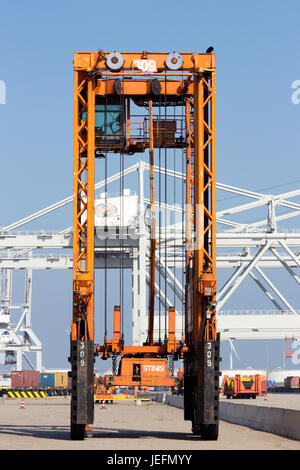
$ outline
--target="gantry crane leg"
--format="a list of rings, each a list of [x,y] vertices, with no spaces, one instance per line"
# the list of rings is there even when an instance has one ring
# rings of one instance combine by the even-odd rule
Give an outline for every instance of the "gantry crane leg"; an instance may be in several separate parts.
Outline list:
[[[196,348],[187,355],[185,359],[184,378],[184,419],[192,422],[192,431],[194,435],[199,435],[205,440],[216,440],[218,437],[219,407],[219,352],[220,344],[219,339],[216,341],[203,341],[199,342]]]
[[[194,81],[194,100],[193,104],[194,118],[194,129],[192,139],[193,146],[188,143],[187,152],[187,205],[191,207],[189,211],[188,227],[194,226],[193,241],[188,233],[188,241],[194,243],[187,251],[186,308],[186,341],[188,348],[184,362],[184,411],[186,420],[192,420],[192,432],[208,440],[218,438],[219,402],[219,357],[220,341],[216,329],[216,247],[215,236],[216,226],[215,203],[215,86],[213,73],[208,75],[198,74]],[[190,106],[187,106],[187,132],[190,133]]]
[[[95,132],[94,115],[95,103],[94,78],[85,72],[75,70],[74,75],[74,195],[73,218],[73,313],[71,335],[71,347],[70,356],[72,384],[71,411],[71,439],[79,440],[84,438],[86,425],[93,423],[94,407],[94,269],[94,150]]]

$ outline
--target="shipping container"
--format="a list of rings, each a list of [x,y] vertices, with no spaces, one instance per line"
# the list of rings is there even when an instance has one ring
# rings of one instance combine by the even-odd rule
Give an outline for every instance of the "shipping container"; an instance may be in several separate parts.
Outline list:
[[[37,371],[11,371],[11,387],[14,388],[33,387],[37,387],[39,386],[40,378],[40,373]]]
[[[289,389],[299,389],[300,387],[300,377],[298,376],[290,376],[286,378],[286,387]]]
[[[54,375],[55,376],[54,381],[54,386],[57,387],[68,387],[68,373],[66,372],[55,372]]]
[[[55,374],[53,373],[40,373],[40,380],[39,385],[42,387],[54,387],[55,385]]]
[[[0,375],[0,388],[6,388],[6,387],[10,388],[11,386],[11,378],[10,373],[3,373],[1,374]]]
[[[289,369],[287,370],[276,370],[269,372],[268,373],[268,378],[269,380],[273,380],[276,382],[277,386],[283,386],[286,378],[290,376],[299,376],[300,374],[300,369]]]
[[[67,369],[44,369],[42,373],[45,375],[54,375],[54,387],[57,388],[70,388],[71,386],[71,380],[70,371]]]
[[[238,374],[234,377],[225,376],[223,384],[223,392],[224,396],[235,398],[256,398],[256,396],[263,396],[267,391],[267,381],[266,376],[258,374],[254,375],[244,376]]]

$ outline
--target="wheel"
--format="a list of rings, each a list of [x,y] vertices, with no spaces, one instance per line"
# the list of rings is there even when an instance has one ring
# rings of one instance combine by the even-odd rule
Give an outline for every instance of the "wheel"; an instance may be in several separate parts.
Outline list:
[[[204,440],[217,440],[218,438],[218,424],[204,424],[200,425],[193,425],[192,427],[192,431],[195,436],[197,435],[202,437],[201,438]]]
[[[193,421],[192,426],[192,431],[193,435],[199,435],[200,437],[201,433],[201,426],[195,425]]]
[[[218,438],[218,424],[210,424],[206,425],[202,425],[201,428],[201,435],[203,440],[217,440]]]
[[[85,434],[85,425],[83,424],[77,424],[71,423],[71,440],[84,440]]]

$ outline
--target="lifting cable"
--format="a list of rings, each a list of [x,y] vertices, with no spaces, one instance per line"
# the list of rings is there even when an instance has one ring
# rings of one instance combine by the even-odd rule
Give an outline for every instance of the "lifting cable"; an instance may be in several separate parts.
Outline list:
[[[167,80],[165,75],[165,98],[164,102],[165,114],[165,123],[163,127],[164,148],[165,158],[165,195],[164,199],[165,205],[165,218],[164,222],[165,226],[165,235],[164,248],[165,254],[164,252],[165,268],[165,341],[167,338],[167,318],[168,314],[167,309],[167,277],[166,275],[168,262],[167,259],[167,199],[168,201],[167,194],[167,170],[168,166],[167,153],[166,138],[166,134],[165,130],[167,118]]]
[[[173,197],[174,201],[173,214],[174,230],[173,228],[174,246],[173,244],[174,250],[173,258],[174,260],[174,266],[173,271],[174,269],[173,291],[173,305],[176,313],[176,284],[175,280],[176,272],[176,238],[177,234],[176,225],[176,192],[176,158],[175,135],[176,131],[174,131],[174,157],[173,172],[174,170],[173,182],[174,192]],[[176,116],[177,118],[176,111],[176,106],[174,102],[174,112],[173,116],[174,120],[174,128],[175,130],[177,125]]]
[[[185,162],[187,141],[186,122],[185,110],[186,110],[184,94],[182,94],[181,113],[182,118],[181,125],[181,136],[183,140],[183,144],[181,154],[181,172],[183,176],[181,182],[182,186],[181,197],[182,217],[181,221],[182,225],[182,229],[181,233],[182,239],[182,251],[183,249],[182,258],[182,271],[181,282],[183,287],[185,284],[185,252],[186,248],[185,239],[186,241],[185,234],[186,229],[185,226],[185,185],[188,184],[186,176]],[[182,317],[181,334],[183,338],[184,332],[185,306],[185,298],[183,295],[182,308]],[[183,82],[183,76],[182,79]]]
[[[150,239],[150,285],[149,308],[149,340],[151,345],[153,342],[154,323],[155,289],[155,271],[156,241],[156,231],[155,208],[155,189],[154,166],[154,153],[153,130],[153,103],[152,99],[149,99],[149,142],[150,176],[150,194],[151,216]]]
[[[159,126],[161,125],[161,94],[159,94],[159,117],[157,121],[157,124],[156,128],[158,140],[159,156],[159,263],[161,259],[161,134]],[[159,300],[158,304],[159,310],[159,343],[161,343],[161,303],[160,299],[161,285],[161,268],[160,266],[159,273]]]
[[[108,234],[107,217],[108,204],[107,197],[107,189],[108,167],[108,157],[107,134],[107,108],[108,110],[107,103],[107,77],[105,80],[106,89],[105,96],[104,125],[104,138],[106,139],[105,152],[105,202],[104,219],[105,223],[104,227],[105,247],[105,256],[104,254],[105,259],[104,280],[104,333],[106,339],[107,337],[107,284],[108,286],[107,279],[107,238]]]
[[[120,212],[120,232],[119,237],[121,234],[121,255],[120,278],[120,295],[121,317],[121,337],[124,338],[124,276],[123,253],[124,242],[123,241],[124,219],[124,157],[124,153],[123,149],[125,133],[124,135],[124,123],[125,125],[124,116],[125,112],[124,89],[124,75],[122,79],[123,83],[122,90],[120,97],[120,104],[122,120],[120,123],[120,128],[122,125],[122,130],[123,136],[121,144],[120,161],[120,173],[121,171],[120,180],[120,184],[121,188],[120,193],[120,205],[121,203]]]

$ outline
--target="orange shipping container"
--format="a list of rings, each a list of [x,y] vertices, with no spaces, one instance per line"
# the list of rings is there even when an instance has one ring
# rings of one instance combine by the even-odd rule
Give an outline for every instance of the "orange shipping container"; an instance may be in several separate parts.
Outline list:
[[[260,375],[259,374],[246,376],[240,376],[238,373],[235,377],[231,377],[225,376],[223,384],[224,390],[223,394],[230,398],[230,397],[237,398],[247,398],[259,396],[263,396],[267,391],[267,381],[266,376]]]

